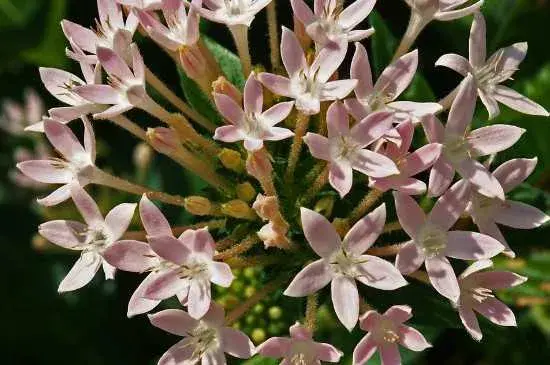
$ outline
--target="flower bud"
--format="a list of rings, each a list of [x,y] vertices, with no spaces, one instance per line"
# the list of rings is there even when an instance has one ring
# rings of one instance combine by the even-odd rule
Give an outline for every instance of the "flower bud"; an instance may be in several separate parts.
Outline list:
[[[238,105],[242,104],[242,100],[243,98],[242,94],[239,89],[238,89],[230,82],[223,76],[219,76],[217,80],[212,83],[213,92],[220,94],[224,94],[228,96],[234,100]]]
[[[174,154],[181,148],[181,144],[177,134],[173,129],[162,127],[155,128],[148,128],[146,135],[148,141],[153,148],[157,151],[163,154],[169,155]]]
[[[256,197],[257,193],[253,186],[249,182],[245,182],[247,183],[238,184],[236,188],[236,192],[239,199],[244,200],[242,201],[250,202]]]
[[[181,65],[184,70],[189,77],[195,80],[199,79],[204,76],[207,70],[207,62],[201,51],[197,46],[193,45],[194,46],[183,46],[178,49],[178,53]]]
[[[184,206],[187,211],[193,215],[202,216],[211,214],[213,210],[213,206],[211,202],[207,198],[199,196],[191,196],[184,199]]]
[[[242,158],[240,153],[234,150],[225,148],[218,154],[218,157],[223,166],[228,169],[234,171],[241,174],[244,170],[244,162]]]
[[[249,153],[246,163],[246,169],[249,174],[254,177],[261,182],[264,179],[271,176],[273,169],[268,153],[264,149],[253,153]]]
[[[222,213],[231,217],[242,219],[255,220],[257,217],[252,209],[245,201],[241,200],[233,200],[221,205],[221,209]]]
[[[329,217],[332,213],[333,208],[335,203],[334,197],[330,196],[326,196],[326,197],[321,198],[316,204],[314,208],[315,211],[327,217]]]

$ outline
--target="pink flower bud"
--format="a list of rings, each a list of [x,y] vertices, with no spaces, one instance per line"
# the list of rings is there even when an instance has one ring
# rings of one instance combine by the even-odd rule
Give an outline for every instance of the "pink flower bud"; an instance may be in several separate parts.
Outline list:
[[[214,93],[220,94],[224,94],[228,96],[234,100],[237,104],[241,104],[243,99],[242,93],[230,82],[223,76],[219,76],[217,80],[212,83],[212,88]]]
[[[155,128],[148,128],[147,133],[147,138],[152,147],[157,151],[164,154],[168,155],[176,153],[181,146],[177,133],[173,130],[169,128],[161,127]]]

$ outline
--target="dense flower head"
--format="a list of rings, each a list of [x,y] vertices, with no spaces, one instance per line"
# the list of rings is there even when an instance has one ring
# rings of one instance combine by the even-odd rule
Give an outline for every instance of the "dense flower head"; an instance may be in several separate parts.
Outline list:
[[[186,309],[165,309],[148,317],[152,325],[183,338],[161,356],[158,365],[226,365],[226,354],[242,359],[259,356],[281,359],[282,364],[318,365],[327,362],[364,364],[379,350],[384,365],[400,365],[399,345],[418,352],[432,347],[420,332],[405,324],[413,315],[409,305],[393,305],[382,314],[377,310],[392,301],[407,302],[406,294],[425,284],[435,289],[425,306],[438,302],[455,308],[468,332],[478,341],[482,336],[475,312],[500,326],[515,326],[514,312],[494,296],[493,291],[517,286],[527,279],[511,272],[489,270],[496,255],[516,256],[498,225],[521,229],[538,228],[550,220],[545,212],[506,196],[533,173],[538,159],[517,158],[505,162],[497,154],[513,146],[526,130],[509,124],[487,124],[475,114],[478,95],[492,118],[499,113],[497,101],[527,114],[549,116],[543,107],[500,84],[512,76],[528,51],[526,43],[517,43],[486,58],[485,20],[479,11],[483,1],[449,0],[405,0],[412,10],[409,26],[391,61],[382,66],[375,82],[363,40],[373,35],[373,29],[357,30],[376,5],[376,0],[357,0],[345,7],[340,0],[314,0],[312,10],[301,0],[291,0],[295,30],[278,26],[275,2],[268,0],[97,0],[99,16],[95,31],[65,20],[61,23],[69,45],[65,54],[79,65],[82,77],[60,69],[41,68],[39,72],[46,90],[65,105],[44,112],[38,98],[31,94],[25,109],[5,102],[1,127],[12,134],[24,129],[43,133],[58,155],[46,158],[37,145],[35,159],[27,153],[17,166],[23,175],[39,183],[62,185],[38,203],[49,207],[71,199],[85,221],[54,219],[39,226],[39,234],[59,247],[81,252],[79,258],[60,285],[59,292],[81,289],[102,269],[111,280],[116,269],[145,275],[128,302],[127,317],[145,314],[162,304]],[[442,56],[436,64],[450,67],[465,77],[457,88],[439,102],[408,100],[406,91],[417,77],[422,50],[411,47],[424,27],[432,20],[452,20],[473,14],[469,60],[454,54]],[[96,143],[92,123],[105,119],[131,133],[149,151],[139,162],[136,183],[96,167]],[[156,152],[173,161],[171,168],[200,177],[199,185],[182,180],[169,185],[190,195],[182,196],[141,185],[153,163],[150,154]],[[358,322],[366,334],[348,356],[320,338],[318,312],[327,306],[334,309],[331,326],[352,331]],[[294,305],[285,321],[265,331],[242,326],[251,310],[260,312],[265,301]],[[181,75],[183,93],[173,90],[145,63],[156,56],[144,45],[148,38],[170,57]],[[250,51],[248,32],[256,15],[266,7],[272,66],[252,64],[262,47]],[[132,221],[136,203],[117,204],[105,217],[85,188],[93,184],[139,197],[139,220]],[[200,32],[200,18],[223,24],[233,36],[238,56]],[[244,271],[254,276],[255,285],[242,290],[238,277]],[[82,143],[71,129],[76,118],[85,123]],[[404,243],[392,243],[391,232],[401,230],[410,238]],[[455,260],[469,261],[470,266],[457,278]],[[245,293],[238,300],[228,300],[227,290]],[[138,28],[144,39],[139,39],[142,54],[133,37]],[[305,311],[296,310],[296,304],[305,304]],[[279,336],[290,326],[289,337]],[[108,146],[117,154],[119,146]]]

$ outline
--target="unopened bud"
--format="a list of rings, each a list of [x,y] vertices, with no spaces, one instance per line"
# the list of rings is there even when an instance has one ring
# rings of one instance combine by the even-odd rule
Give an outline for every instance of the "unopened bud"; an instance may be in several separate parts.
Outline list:
[[[148,128],[146,135],[148,141],[153,148],[157,151],[163,154],[170,155],[175,153],[181,148],[181,144],[177,134],[173,129],[162,127],[155,128]]]
[[[147,143],[141,142],[134,148],[133,155],[133,161],[135,166],[140,170],[147,170],[150,165],[153,158],[153,150]]]
[[[329,217],[332,213],[333,208],[335,203],[335,201],[334,197],[330,196],[326,196],[326,197],[321,198],[316,204],[314,208],[315,211],[327,217]]]
[[[242,201],[250,202],[255,199],[257,193],[253,186],[249,182],[245,182],[247,183],[238,184],[236,190],[237,195],[239,199],[244,200]]]
[[[253,153],[249,153],[246,163],[246,169],[249,174],[254,177],[261,182],[265,178],[268,176],[271,176],[273,169],[268,153],[263,149]]]
[[[243,98],[242,94],[239,89],[238,89],[230,82],[223,76],[219,76],[217,80],[212,83],[213,92],[226,95],[233,99],[238,105],[242,104],[242,100]]]
[[[242,173],[244,170],[244,162],[242,158],[240,153],[234,150],[225,148],[224,147],[218,155],[219,160],[225,168],[229,169],[238,173]]]
[[[207,198],[199,196],[191,196],[184,199],[184,206],[186,210],[190,213],[194,215],[200,216],[209,215],[213,212],[213,206],[211,202]]]
[[[308,34],[307,34],[305,26],[296,16],[293,16],[294,24],[294,25],[293,29],[296,36],[303,49],[309,49],[311,45],[312,41],[312,40]]]
[[[222,213],[231,217],[240,219],[255,220],[257,217],[255,213],[249,205],[245,201],[241,200],[233,200],[221,205],[221,209]]]
[[[191,46],[183,46],[178,49],[179,56],[181,65],[184,70],[189,77],[195,80],[197,80],[204,76],[207,70],[207,62],[200,49],[195,45]]]

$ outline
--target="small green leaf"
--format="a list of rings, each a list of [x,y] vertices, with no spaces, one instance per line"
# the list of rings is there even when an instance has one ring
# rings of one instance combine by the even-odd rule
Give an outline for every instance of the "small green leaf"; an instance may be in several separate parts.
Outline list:
[[[221,119],[220,115],[216,111],[215,107],[210,100],[202,91],[198,85],[193,80],[188,77],[182,69],[179,68],[180,80],[184,94],[187,100],[192,107],[197,111],[208,119],[216,123],[221,123]]]
[[[279,363],[279,361],[275,359],[262,357],[260,356],[256,356],[246,361],[242,362],[242,365],[275,365]]]
[[[242,70],[240,59],[232,52],[215,41],[208,37],[204,37],[204,40],[207,47],[212,53],[214,57],[218,62],[223,72],[229,81],[238,87],[242,89],[244,87],[245,79],[243,75]]]

